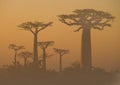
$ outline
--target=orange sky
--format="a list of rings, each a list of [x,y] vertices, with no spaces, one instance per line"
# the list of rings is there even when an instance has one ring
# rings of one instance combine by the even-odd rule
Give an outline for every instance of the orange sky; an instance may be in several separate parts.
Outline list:
[[[108,28],[108,27],[102,31],[96,30],[92,30],[92,46],[93,64],[94,66],[98,66],[104,68],[110,68],[116,69],[120,68],[120,38],[119,40],[120,34],[120,11],[119,6],[120,0],[0,0],[0,51],[0,65],[11,63],[11,62],[13,58],[13,51],[8,49],[8,44],[13,43],[21,45],[25,45],[26,49],[30,51],[32,51],[33,37],[31,33],[30,32],[18,30],[20,28],[16,27],[23,22],[28,21],[41,21],[45,22],[54,21],[54,22],[53,26],[47,28],[39,33],[39,41],[50,40],[51,40],[55,41],[55,45],[52,47],[65,48],[70,49],[70,54],[66,55],[63,59],[63,63],[67,66],[71,63],[77,60],[78,62],[80,57],[81,31],[77,33],[76,33],[72,31],[76,28],[74,27],[70,27],[58,21],[57,15],[63,14],[67,14],[72,13],[73,10],[77,9],[92,8],[94,9],[106,11],[110,13],[114,16],[116,17],[116,18],[112,24],[112,27]],[[49,66],[53,67],[58,66],[58,58],[56,54],[54,57],[48,58]],[[53,49],[51,47],[49,50]]]

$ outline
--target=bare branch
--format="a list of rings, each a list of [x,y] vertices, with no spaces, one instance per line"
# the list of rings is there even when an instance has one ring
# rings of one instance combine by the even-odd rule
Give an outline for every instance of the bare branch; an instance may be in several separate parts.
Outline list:
[[[50,23],[44,24],[43,22],[39,22],[37,21],[35,22],[27,22],[23,23],[18,26],[19,27],[23,28],[25,30],[32,32],[33,34],[37,33],[42,30],[51,25],[52,25],[53,22],[48,22]],[[32,30],[34,27],[35,31]]]
[[[33,23],[31,22],[25,22],[21,24],[17,27],[23,28],[25,30],[32,32],[34,34],[35,34],[33,30],[32,31]]]
[[[38,32],[46,28],[47,27],[52,25],[53,23],[54,22],[50,22],[46,24],[42,24],[41,27],[42,28],[38,28],[40,29],[36,31]]]
[[[30,28],[30,33],[31,31],[34,35],[36,33],[31,29]]]
[[[80,22],[74,18],[76,18],[76,15],[60,15],[57,17],[61,18],[58,20],[61,21],[61,22],[66,24],[70,26],[76,25],[80,25]]]
[[[94,26],[94,29],[103,30],[103,27],[100,27]]]
[[[94,10],[95,9],[78,9],[72,12],[75,12],[72,14],[65,15],[61,15],[57,16],[61,19],[58,19],[63,23],[68,25],[69,26],[73,26],[74,25],[79,26],[85,29],[86,28],[91,28],[100,29],[100,30],[104,28],[105,26],[109,26],[110,27],[111,26],[110,23],[115,17],[114,17],[110,14],[106,12]],[[73,32],[78,32],[81,28],[78,29]]]
[[[79,27],[78,29],[73,32],[79,32],[80,29],[82,29],[82,27]]]
[[[24,46],[20,46],[13,44],[9,44],[8,48],[11,49],[15,50],[16,51],[23,49],[25,49]]]
[[[25,30],[30,30],[32,28],[32,24],[34,23],[30,22],[25,22],[17,26],[24,29]]]

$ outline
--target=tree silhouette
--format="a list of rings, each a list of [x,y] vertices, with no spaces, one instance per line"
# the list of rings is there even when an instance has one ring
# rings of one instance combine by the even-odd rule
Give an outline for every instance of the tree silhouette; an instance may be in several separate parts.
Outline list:
[[[112,25],[110,24],[111,22],[114,18],[112,15],[106,12],[94,10],[95,9],[79,9],[72,12],[74,12],[73,14],[65,15],[59,15],[60,20],[59,18],[59,20],[63,23],[68,25],[69,26],[78,26],[78,30],[77,28],[74,32],[79,32],[80,28],[81,29],[83,30],[82,35],[82,41],[81,58],[80,67],[83,69],[91,69],[92,64],[91,53],[91,30],[92,28],[100,30],[102,30],[106,27],[110,27]]]
[[[42,57],[43,61],[43,70],[46,71],[46,56],[47,58],[46,50],[48,47],[53,45],[54,43],[54,41],[47,41],[43,42],[38,42],[38,46],[42,49],[43,53]]]
[[[24,46],[20,46],[13,44],[9,44],[8,48],[11,49],[13,49],[15,53],[14,58],[14,64],[16,68],[17,62],[17,58],[16,60],[17,54],[17,52],[20,50],[25,49]]]
[[[34,35],[34,46],[33,44],[34,50],[33,48],[34,52],[34,63],[35,67],[38,67],[38,50],[37,41],[38,33],[42,30],[43,30],[49,26],[52,25],[53,22],[46,23],[40,22],[26,22],[21,24],[18,26],[24,29],[24,30],[29,31]]]
[[[60,49],[56,48],[54,48],[54,51],[59,54],[60,60],[60,65],[59,70],[61,73],[62,69],[62,56],[69,53],[69,50]]]
[[[33,54],[31,52],[27,51],[23,51],[21,52],[17,55],[23,58],[24,58],[24,66],[27,67],[27,62],[28,58],[31,58]]]

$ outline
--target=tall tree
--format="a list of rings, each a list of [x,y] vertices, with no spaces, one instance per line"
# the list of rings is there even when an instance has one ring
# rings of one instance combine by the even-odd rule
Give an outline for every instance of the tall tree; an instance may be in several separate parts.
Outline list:
[[[34,38],[34,46],[33,44],[34,49],[33,47],[34,53],[34,63],[35,67],[38,67],[38,48],[37,44],[38,40],[37,42],[38,33],[42,30],[43,30],[49,26],[52,25],[53,22],[46,23],[40,22],[26,22],[21,24],[18,26],[24,29],[24,30],[29,31],[33,34]]]
[[[59,18],[59,20],[63,23],[68,25],[69,26],[78,26],[78,30],[77,28],[74,32],[79,32],[80,29],[82,29],[82,41],[81,58],[80,67],[83,69],[90,69],[92,65],[91,52],[91,31],[92,27],[94,29],[102,30],[106,27],[110,27],[112,25],[110,24],[111,22],[114,18],[112,15],[106,12],[94,10],[95,9],[79,9],[72,12],[74,12],[73,14],[65,15],[59,15],[60,20]]]
[[[9,44],[8,48],[11,49],[13,49],[15,53],[14,58],[14,64],[16,68],[17,62],[17,52],[20,50],[25,49],[24,46],[20,46],[13,44]]]
[[[33,54],[31,52],[27,51],[23,51],[19,53],[18,56],[22,57],[24,60],[24,66],[27,67],[27,62],[28,58],[31,58]]]
[[[54,50],[58,55],[59,53],[60,61],[60,62],[59,66],[60,64],[59,69],[60,73],[62,70],[62,56],[69,53],[69,50],[62,49],[54,48]]]
[[[43,42],[38,42],[38,46],[42,49],[43,53],[42,57],[43,61],[43,70],[46,71],[46,56],[47,58],[46,50],[49,46],[53,46],[54,42],[55,41],[47,41]]]

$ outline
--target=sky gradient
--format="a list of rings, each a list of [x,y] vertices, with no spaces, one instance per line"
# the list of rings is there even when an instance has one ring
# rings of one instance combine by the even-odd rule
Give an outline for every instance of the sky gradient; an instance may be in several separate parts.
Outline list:
[[[51,40],[55,41],[55,45],[52,47],[48,49],[48,53],[53,53],[52,49],[53,47],[60,48],[65,48],[70,50],[70,54],[66,55],[63,59],[63,63],[65,66],[69,66],[72,62],[77,61],[79,61],[81,52],[81,31],[79,32],[73,32],[73,30],[77,27],[70,27],[64,24],[59,21],[57,15],[65,14],[69,14],[76,9],[80,9],[93,8],[93,9],[105,11],[110,13],[117,18],[112,22],[112,27],[107,27],[102,31],[92,29],[91,38],[92,36],[92,57],[93,65],[97,67],[100,67],[108,69],[119,69],[120,67],[120,10],[119,8],[120,0],[0,0],[0,51],[0,65],[6,64],[10,64],[12,62],[13,58],[13,51],[8,49],[8,45],[12,43],[26,46],[26,50],[27,50],[32,52],[33,38],[32,34],[30,32],[22,30],[18,30],[21,28],[16,27],[20,24],[27,21],[37,21],[46,22],[52,21],[54,22],[53,26],[47,28],[39,33],[38,41],[47,41]],[[49,67],[56,67],[57,69],[58,63],[58,59],[59,59],[57,54],[50,58],[48,58]],[[39,49],[40,54],[41,54],[41,50]]]

